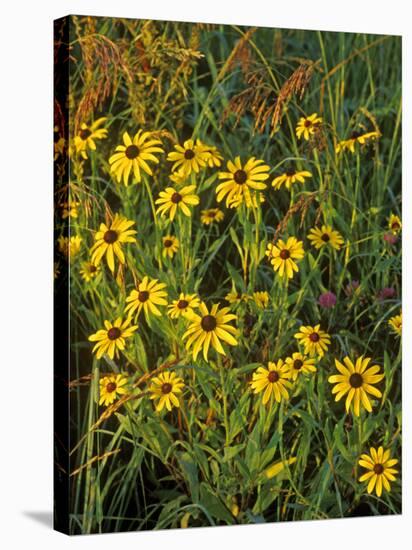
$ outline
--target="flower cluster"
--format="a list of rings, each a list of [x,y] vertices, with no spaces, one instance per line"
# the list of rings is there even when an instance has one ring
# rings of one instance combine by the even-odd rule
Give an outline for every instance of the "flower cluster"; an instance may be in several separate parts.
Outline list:
[[[175,350],[180,349],[186,360],[201,368],[202,363],[221,364],[222,356],[233,360],[234,348],[245,347],[248,331],[258,318],[262,324],[279,303],[276,292],[285,291],[301,268],[310,269],[326,255],[330,262],[347,260],[350,250],[350,240],[346,233],[344,224],[336,223],[334,216],[317,216],[306,236],[288,235],[287,223],[278,223],[272,239],[259,235],[263,204],[270,198],[269,179],[275,192],[289,191],[293,211],[294,193],[308,182],[315,182],[314,174],[305,167],[305,159],[296,159],[294,164],[271,177],[272,168],[262,158],[234,156],[226,161],[218,148],[197,138],[175,143],[168,153],[160,132],[140,130],[134,133],[122,132],[122,143],[116,146],[107,160],[110,172],[122,206],[122,198],[132,196],[137,183],[148,195],[156,236],[153,259],[160,266],[156,276],[153,265],[138,260],[143,243],[138,219],[131,208],[125,209],[126,215],[106,209],[88,250],[89,258],[81,260],[79,272],[85,283],[98,287],[102,280],[115,280],[118,296],[113,293],[106,311],[115,310],[112,316],[101,316],[98,330],[89,336],[96,359],[120,360],[121,354],[132,358],[136,338],[141,329],[157,331],[166,318],[168,326],[162,329],[176,335]],[[332,344],[332,336],[318,324],[300,324],[294,335],[297,346],[287,357],[266,361],[255,370],[249,385],[254,394],[260,394],[263,406],[288,401],[300,392],[304,381],[317,380],[318,369],[331,367],[328,353]],[[184,270],[196,262],[187,245],[198,206],[201,235],[196,244],[196,251],[209,239],[227,227],[239,253],[244,271],[242,286],[232,278],[231,290],[205,301],[198,292],[199,285],[188,284],[183,273],[182,280],[170,283],[175,263],[180,261]],[[376,386],[385,379],[381,368],[362,354],[355,359],[345,356],[342,360],[333,358],[338,374],[330,374],[331,394],[337,402],[345,398],[345,411],[359,418],[363,411],[370,414],[383,392]],[[148,374],[147,391],[158,412],[181,408],[186,386],[183,378],[168,368]],[[378,451],[371,447],[371,455],[362,455],[359,464],[368,470],[358,481],[368,481],[367,490],[381,496],[383,488],[388,491],[396,473],[392,467],[397,461],[389,458],[389,451],[379,447]],[[103,117],[90,124],[82,124],[74,140],[74,152],[83,163],[96,151],[98,142],[108,137],[108,130],[102,127],[107,119]],[[99,404],[107,407],[135,391],[130,375],[119,373],[101,376],[100,382]],[[323,135],[323,119],[315,113],[299,118],[295,131],[298,140],[313,143]],[[335,147],[337,157],[346,152],[355,153],[358,148],[381,137],[378,132],[366,132],[338,142]],[[71,261],[82,253],[86,240],[82,235],[59,238],[58,249]],[[83,207],[82,202],[75,197],[61,203],[61,219],[78,219]],[[332,311],[338,303],[339,289],[335,293],[322,288],[315,306]],[[269,269],[274,285],[271,290],[255,290],[257,268]],[[402,226],[400,218],[391,213],[386,230],[391,238],[397,240]],[[231,225],[234,210],[244,234],[253,235],[255,248],[245,238],[242,243]],[[388,320],[391,331],[401,336],[402,313]],[[349,299],[360,292],[359,282],[354,281],[342,290]],[[168,175],[159,179],[164,153],[171,165]],[[206,189],[216,204],[204,203]],[[151,179],[164,182],[158,190]],[[203,174],[213,172],[207,181]],[[145,200],[141,192],[138,200]]]

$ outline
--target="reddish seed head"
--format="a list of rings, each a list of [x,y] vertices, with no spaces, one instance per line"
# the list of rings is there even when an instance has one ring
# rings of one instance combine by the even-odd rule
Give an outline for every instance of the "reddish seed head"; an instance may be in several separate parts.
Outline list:
[[[398,241],[398,237],[397,236],[392,234],[393,233],[385,233],[383,237],[384,241],[391,245],[394,245]]]
[[[377,298],[382,301],[386,299],[390,299],[394,297],[395,297],[396,293],[395,289],[392,287],[385,287],[378,292]]]
[[[329,291],[326,292],[322,294],[321,294],[318,301],[320,306],[324,308],[331,308],[335,306],[336,304],[337,299],[335,294]]]

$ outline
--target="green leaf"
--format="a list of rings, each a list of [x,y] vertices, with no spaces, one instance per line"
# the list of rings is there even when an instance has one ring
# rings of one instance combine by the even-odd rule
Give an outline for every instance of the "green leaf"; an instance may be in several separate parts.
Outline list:
[[[224,448],[224,455],[223,462],[225,463],[229,461],[245,448],[245,444],[244,443],[233,446]]]
[[[196,463],[191,455],[187,452],[177,454],[177,458],[192,498],[193,502],[198,502],[199,498],[199,489],[198,468]]]
[[[204,508],[206,508],[210,515],[215,518],[225,522],[228,524],[234,524],[234,519],[232,515],[228,509],[218,497],[213,493],[211,488],[206,484],[202,482],[200,486],[200,502]]]

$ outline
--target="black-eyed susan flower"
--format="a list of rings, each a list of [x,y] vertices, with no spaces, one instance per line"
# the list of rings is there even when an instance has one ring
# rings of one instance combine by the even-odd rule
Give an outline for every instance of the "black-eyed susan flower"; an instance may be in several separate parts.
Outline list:
[[[276,401],[280,403],[282,399],[288,399],[289,395],[288,391],[292,386],[289,380],[291,375],[289,367],[284,363],[282,359],[278,359],[277,363],[272,362],[268,362],[268,369],[260,366],[253,375],[250,385],[256,395],[257,394],[264,391],[262,402],[265,405],[273,394]]]
[[[242,302],[246,302],[250,300],[250,297],[245,293],[238,292],[234,287],[231,292],[230,292],[225,296],[225,300],[231,305],[235,305],[240,303]]]
[[[267,249],[265,253],[273,267],[274,271],[278,273],[280,277],[286,277],[290,280],[293,276],[294,272],[298,272],[299,269],[295,260],[301,260],[305,254],[302,241],[298,241],[295,237],[289,237],[285,243],[281,238],[275,244],[271,243],[267,244]]]
[[[388,323],[394,333],[401,337],[402,333],[402,312],[398,315],[394,316],[389,319]]]
[[[223,159],[223,157],[215,146],[212,146],[205,144],[199,140],[197,140],[200,147],[207,156],[207,165],[212,168],[215,167],[220,167]]]
[[[105,254],[106,260],[110,270],[114,273],[115,265],[114,255],[122,265],[125,263],[125,257],[121,246],[125,243],[135,242],[136,240],[134,236],[137,232],[133,229],[129,229],[136,223],[119,214],[116,213],[110,225],[106,225],[105,223],[101,223],[99,229],[95,234],[95,243],[91,249],[91,260],[97,267]]]
[[[290,371],[290,376],[294,382],[300,374],[311,374],[316,372],[315,359],[307,356],[299,352],[295,352],[289,357],[285,358],[285,364],[289,367]]]
[[[155,202],[160,205],[156,212],[163,216],[168,214],[171,221],[173,221],[176,214],[179,210],[185,215],[189,217],[192,215],[191,210],[189,206],[199,205],[199,197],[194,192],[197,186],[193,185],[188,185],[178,191],[172,187],[167,187],[164,191],[160,191],[159,197]]]
[[[253,299],[255,303],[260,309],[264,309],[268,307],[269,301],[269,293],[266,291],[255,291],[253,294]]]
[[[381,445],[378,449],[371,447],[369,456],[367,453],[362,454],[359,460],[359,465],[369,470],[359,478],[359,482],[368,482],[367,487],[368,494],[375,490],[377,496],[380,497],[384,488],[387,492],[391,492],[390,482],[394,482],[396,479],[397,470],[392,467],[398,463],[398,459],[390,459],[391,454],[389,449],[385,450]]]
[[[379,132],[375,131],[364,133],[363,134],[356,131],[352,133],[350,138],[338,142],[335,148],[335,152],[338,154],[346,150],[350,151],[352,154],[355,152],[355,148],[356,144],[363,145],[371,140],[375,140],[379,138],[381,134]]]
[[[157,306],[167,306],[167,292],[164,290],[167,284],[158,282],[158,279],[151,279],[147,276],[144,276],[142,280],[138,285],[137,289],[132,290],[126,300],[128,304],[124,310],[130,315],[136,314],[137,318],[143,309],[145,316],[148,317],[152,314],[158,316],[163,315]]]
[[[78,208],[81,202],[77,201],[69,200],[68,202],[64,202],[60,205],[62,210],[62,219],[66,219],[70,217],[73,218],[77,218],[78,216]]]
[[[210,209],[203,210],[202,209],[200,218],[201,222],[205,225],[209,225],[216,222],[217,223],[223,220],[224,218],[224,212],[217,208],[214,208]]]
[[[169,179],[179,186],[183,184],[187,181],[188,177],[188,175],[179,169],[178,171],[170,173],[169,175]]]
[[[319,127],[322,122],[322,118],[317,115],[317,113],[313,113],[313,114],[307,117],[302,117],[300,118],[296,127],[296,135],[299,139],[303,138],[308,141],[315,133]]]
[[[353,403],[353,413],[359,417],[361,405],[369,412],[373,410],[368,394],[372,395],[377,398],[382,397],[382,393],[373,386],[383,380],[385,374],[379,374],[380,367],[376,365],[370,366],[371,358],[360,356],[354,364],[349,357],[344,357],[343,364],[335,358],[335,365],[340,374],[330,376],[328,379],[330,383],[335,384],[331,393],[336,394],[335,401],[339,401],[343,396],[347,395],[345,406],[348,413]]]
[[[329,334],[320,329],[320,324],[313,327],[311,326],[301,326],[298,333],[293,336],[304,346],[304,353],[312,357],[317,355],[320,359],[324,354],[331,342]]]
[[[163,247],[162,256],[165,257],[173,258],[174,254],[178,251],[179,247],[179,241],[176,237],[171,235],[166,235],[168,236],[163,237]]]
[[[78,133],[74,138],[74,144],[76,152],[81,155],[84,159],[88,159],[87,152],[89,150],[96,150],[96,145],[95,140],[107,138],[107,129],[99,127],[107,120],[107,117],[101,117],[94,122],[90,125],[83,123],[81,124],[80,129]]]
[[[128,381],[127,377],[121,374],[115,374],[106,376],[101,379],[99,385],[99,405],[110,406],[118,397],[127,393],[126,387],[125,387]]]
[[[172,171],[179,171],[184,177],[189,175],[193,172],[198,174],[201,168],[205,167],[208,162],[210,157],[210,153],[204,149],[204,145],[198,140],[195,142],[191,139],[184,141],[183,146],[179,145],[175,145],[175,151],[170,152],[167,157],[167,160],[174,162],[172,167]]]
[[[150,399],[157,400],[156,406],[155,407],[158,412],[162,411],[165,406],[168,411],[171,411],[173,407],[180,407],[178,396],[177,395],[181,393],[184,385],[183,379],[179,377],[173,372],[165,371],[152,379],[151,385],[149,387]]]
[[[100,266],[96,266],[93,262],[86,261],[81,264],[80,273],[83,279],[87,282],[89,282],[96,277],[100,270]]]
[[[233,162],[229,160],[227,163],[228,172],[219,172],[218,179],[225,180],[216,187],[217,201],[220,202],[226,197],[226,206],[231,206],[232,201],[242,202],[247,200],[252,204],[251,192],[264,190],[268,186],[264,183],[269,177],[269,173],[270,168],[265,164],[263,160],[258,160],[252,156],[243,167],[239,155]]]
[[[311,172],[304,170],[294,170],[292,169],[278,176],[273,180],[272,185],[276,190],[280,189],[283,185],[289,190],[295,182],[304,183],[306,178],[312,177]]]
[[[194,309],[199,308],[200,300],[196,294],[190,294],[180,293],[179,298],[168,305],[168,313],[171,318],[175,318],[192,314]]]
[[[58,239],[58,243],[59,251],[71,261],[78,255],[81,249],[81,245],[82,241],[81,237],[77,236],[71,236],[70,238],[65,236],[60,236]]]
[[[392,214],[391,214],[388,221],[388,229],[395,235],[399,233],[402,227],[402,225],[400,217],[396,215]]]
[[[123,133],[123,144],[116,147],[115,152],[109,159],[111,173],[116,177],[118,184],[123,179],[124,186],[128,185],[131,172],[133,172],[136,184],[141,182],[141,170],[149,175],[154,175],[148,163],[149,162],[157,163],[160,161],[154,153],[164,153],[163,149],[158,145],[161,145],[161,141],[153,136],[153,132],[144,132],[140,129],[132,139],[127,131]]]
[[[344,240],[338,231],[332,229],[332,227],[328,225],[322,225],[322,228],[312,228],[308,234],[308,238],[313,246],[317,249],[327,246],[336,249],[334,250],[339,250],[343,244]]]
[[[235,347],[238,343],[235,337],[238,335],[238,331],[234,326],[227,324],[231,321],[237,319],[237,316],[231,313],[229,307],[224,307],[219,310],[219,304],[213,304],[210,313],[205,303],[201,302],[199,306],[200,314],[192,313],[189,318],[190,324],[183,336],[183,340],[187,339],[186,344],[186,350],[191,349],[194,361],[202,349],[205,361],[208,361],[208,352],[210,347],[216,350],[219,354],[226,355],[225,351],[222,345],[221,341]]]
[[[106,353],[112,360],[116,354],[118,358],[118,352],[124,350],[126,346],[126,339],[131,337],[138,327],[137,325],[131,325],[131,318],[128,317],[124,322],[120,316],[112,323],[106,319],[104,322],[105,328],[99,330],[95,333],[89,336],[88,340],[96,343],[93,349],[93,353],[96,352],[96,358],[99,359]]]

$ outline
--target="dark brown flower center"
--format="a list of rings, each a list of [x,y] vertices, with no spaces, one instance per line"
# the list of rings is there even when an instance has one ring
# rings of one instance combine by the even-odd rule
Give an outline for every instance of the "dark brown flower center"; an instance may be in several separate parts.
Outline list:
[[[149,298],[149,292],[147,291],[140,291],[138,295],[138,298],[140,302],[144,302],[148,300]]]
[[[125,151],[125,154],[128,159],[132,160],[138,157],[139,153],[140,152],[138,147],[136,145],[132,144],[133,145],[128,146]]]
[[[361,133],[360,133],[356,131],[354,131],[353,133],[352,131],[351,138],[351,139],[355,140],[356,139],[359,137],[360,137]]]
[[[169,383],[164,383],[161,387],[161,389],[162,393],[166,394],[170,393],[172,389],[172,385]]]
[[[302,368],[303,364],[302,360],[296,359],[293,364],[294,369],[299,370]]]
[[[166,239],[164,242],[164,247],[167,248],[171,247],[173,243],[173,241],[169,239]]]
[[[296,171],[292,169],[291,169],[287,171],[286,174],[289,177],[291,177],[295,175],[296,173]]]
[[[353,388],[357,388],[361,387],[363,383],[363,379],[361,374],[359,373],[354,373],[350,376],[349,381],[349,383]]]
[[[121,336],[121,330],[117,327],[113,327],[108,330],[107,335],[110,340],[115,340]]]
[[[97,268],[95,265],[91,264],[89,267],[89,272],[92,273],[96,272]]]
[[[201,328],[207,332],[213,331],[216,327],[217,325],[217,321],[215,317],[211,315],[207,315],[203,317],[201,321]]]
[[[396,230],[400,228],[400,226],[398,222],[393,222],[392,225],[392,229],[395,229]]]
[[[171,202],[175,204],[179,203],[182,199],[182,195],[176,192],[171,196]]]
[[[308,128],[312,126],[312,122],[310,120],[306,119],[304,123],[304,125],[307,129]]]
[[[112,244],[117,241],[118,237],[118,235],[116,231],[112,230],[107,230],[109,231],[106,231],[103,237],[104,241],[109,244]]]
[[[245,183],[247,179],[247,175],[245,171],[243,170],[237,170],[234,174],[234,180],[237,184],[241,185]]]
[[[326,233],[324,233],[321,237],[322,241],[326,242],[325,243],[330,241],[330,236]]]
[[[187,149],[184,154],[184,158],[187,160],[190,160],[194,158],[195,156],[195,154],[193,150],[191,149]]]
[[[309,338],[311,341],[316,343],[317,342],[320,340],[320,337],[318,333],[314,332],[309,335]]]
[[[183,299],[178,301],[177,306],[180,309],[185,309],[189,306],[189,302],[186,300]]]
[[[81,129],[79,133],[80,138],[85,141],[86,140],[89,138],[92,133],[90,129],[88,128],[83,128],[85,129]]]
[[[106,391],[110,393],[114,392],[116,390],[117,386],[115,382],[109,382],[106,386]]]
[[[285,260],[289,258],[290,256],[290,252],[286,249],[282,249],[279,255],[281,259]]]
[[[383,473],[384,469],[383,465],[379,463],[374,465],[374,473],[378,475],[381,475]]]
[[[216,216],[216,212],[214,211],[209,211],[208,215],[209,215],[210,218],[214,218]],[[394,227],[394,226],[395,225],[391,226]]]
[[[274,383],[278,381],[280,377],[277,371],[269,371],[268,378],[268,379],[270,383]]]

